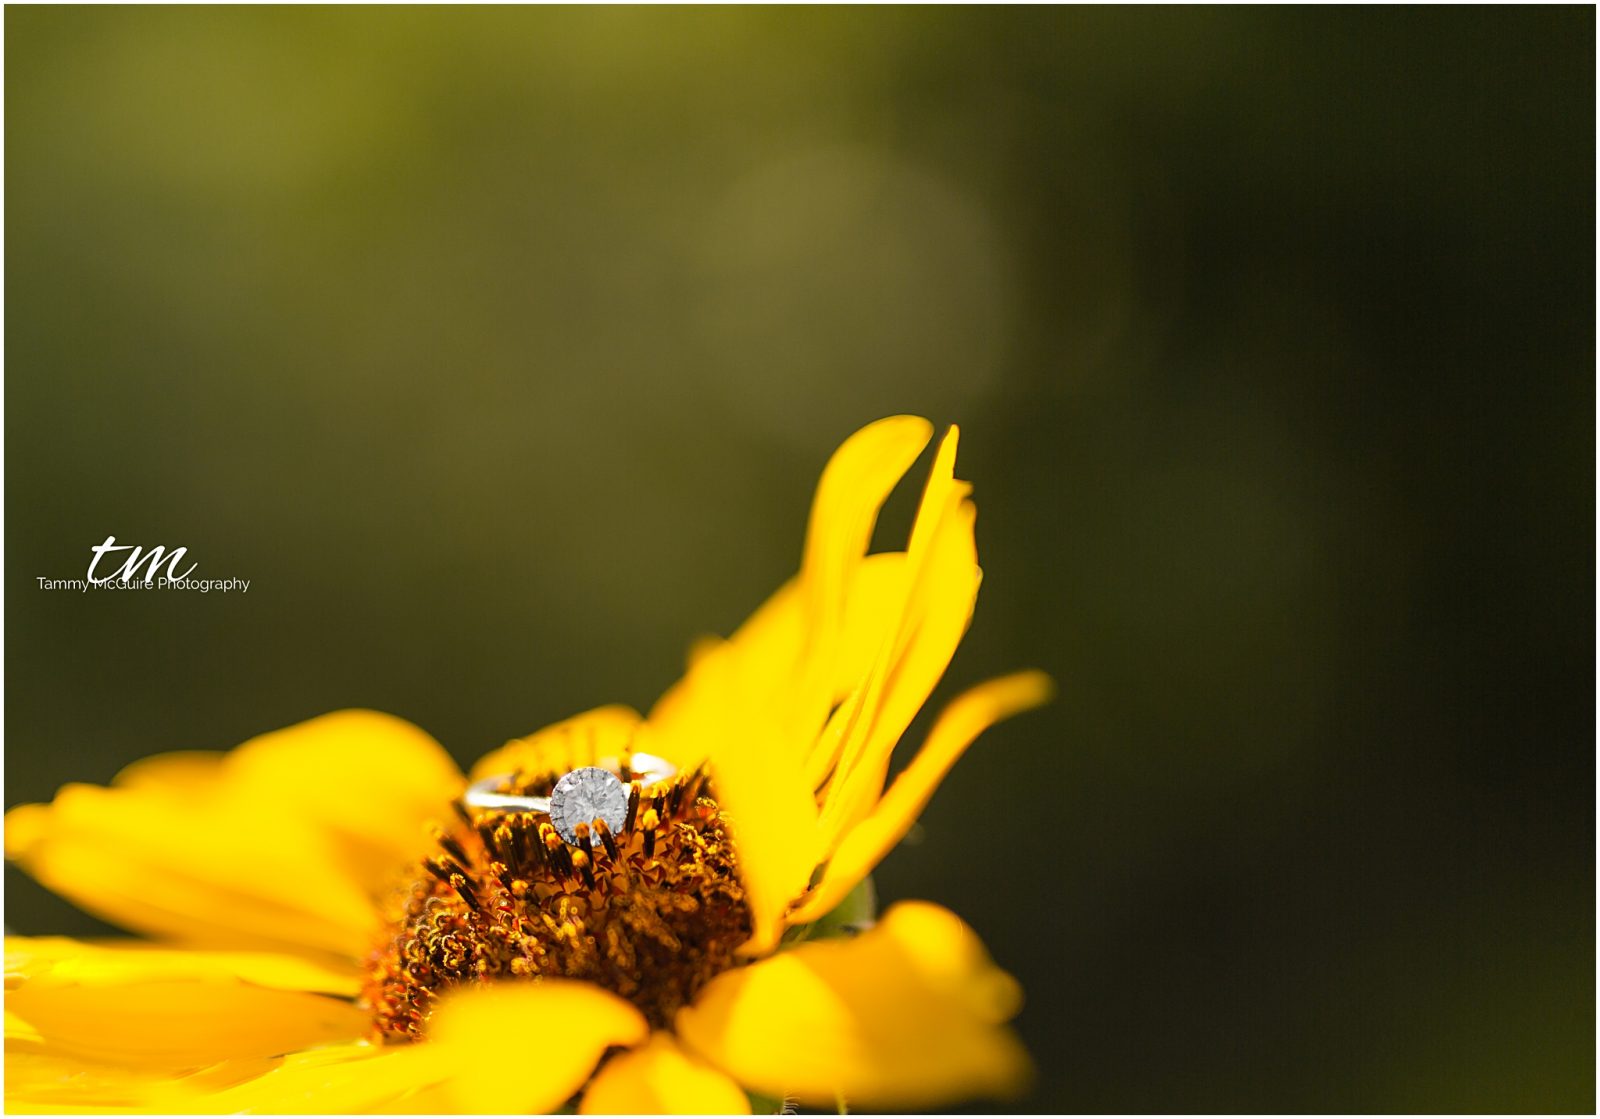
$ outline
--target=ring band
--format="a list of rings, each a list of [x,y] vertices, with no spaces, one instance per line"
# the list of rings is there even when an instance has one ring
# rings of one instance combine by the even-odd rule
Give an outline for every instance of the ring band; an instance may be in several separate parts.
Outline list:
[[[514,774],[495,775],[472,783],[462,798],[466,806],[487,811],[540,813],[549,815],[557,831],[567,843],[578,843],[578,825],[590,826],[603,820],[611,832],[616,833],[623,824],[629,797],[621,778],[610,769],[586,765],[570,771],[556,782],[550,796],[528,797],[495,792]],[[652,785],[672,777],[678,771],[672,763],[653,755],[637,753],[631,756],[627,768],[631,778],[643,785]]]
[[[531,797],[502,794],[493,791],[513,775],[501,774],[482,779],[470,785],[463,798],[468,807],[504,812],[532,812],[548,814],[551,809],[551,796]],[[676,775],[677,769],[672,763],[653,755],[637,753],[630,758],[630,770],[634,778],[647,787]]]

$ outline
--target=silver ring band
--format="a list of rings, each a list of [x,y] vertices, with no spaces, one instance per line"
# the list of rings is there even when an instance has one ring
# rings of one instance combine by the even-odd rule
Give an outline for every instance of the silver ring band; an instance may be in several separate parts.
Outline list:
[[[505,783],[513,774],[502,774],[485,778],[471,784],[462,798],[467,807],[500,812],[528,812],[549,814],[551,810],[551,796],[531,797],[497,793],[495,789]],[[673,764],[655,755],[636,753],[631,756],[629,766],[633,779],[646,786],[668,779],[676,774],[677,770]]]

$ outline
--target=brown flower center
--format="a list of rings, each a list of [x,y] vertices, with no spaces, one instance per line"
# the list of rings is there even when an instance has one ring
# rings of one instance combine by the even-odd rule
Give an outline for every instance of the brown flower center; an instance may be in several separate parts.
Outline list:
[[[375,1036],[388,1041],[418,1040],[438,998],[461,984],[554,976],[591,981],[633,1002],[654,1026],[663,1028],[711,977],[735,964],[734,950],[750,935],[751,925],[728,831],[703,773],[695,772],[652,787],[646,795],[633,783],[626,822],[615,836],[599,821],[593,834],[580,824],[578,845],[564,843],[543,813],[483,813],[456,803],[457,822],[435,834],[441,852],[421,860],[414,880],[393,898],[384,932],[372,955],[362,1003],[372,1011]],[[513,778],[504,791],[519,796],[548,796],[558,774]]]

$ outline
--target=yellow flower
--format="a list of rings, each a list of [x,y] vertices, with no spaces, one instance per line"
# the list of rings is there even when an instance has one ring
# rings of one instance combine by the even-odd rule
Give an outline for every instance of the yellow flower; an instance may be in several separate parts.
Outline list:
[[[108,787],[69,785],[48,805],[24,805],[6,815],[6,853],[58,894],[155,942],[9,938],[6,945],[6,1102],[11,1111],[528,1112],[558,1109],[579,1093],[582,1112],[745,1112],[751,1094],[815,1106],[924,1107],[1017,1091],[1029,1076],[1029,1059],[1007,1026],[1022,995],[960,919],[932,903],[899,903],[863,930],[838,927],[841,906],[906,832],[950,766],[986,726],[1046,700],[1050,682],[1034,671],[993,680],[961,695],[938,717],[916,757],[885,791],[889,755],[944,672],[970,618],[978,585],[970,486],[954,478],[955,429],[940,444],[905,552],[866,555],[881,504],[933,435],[926,420],[896,416],[865,427],[836,451],[817,489],[800,571],[727,640],[704,641],[646,720],[624,707],[598,708],[490,753],[472,771],[517,795],[545,795],[560,774],[591,762],[620,768],[634,751],[668,758],[677,773],[647,786],[635,780],[626,825],[564,843],[538,813],[476,813],[463,802],[464,777],[424,731],[379,712],[342,711],[257,738],[227,753],[173,753],[131,765]]]

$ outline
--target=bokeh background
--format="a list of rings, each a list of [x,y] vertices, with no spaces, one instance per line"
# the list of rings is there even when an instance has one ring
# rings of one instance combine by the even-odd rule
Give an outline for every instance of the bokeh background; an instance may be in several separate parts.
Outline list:
[[[219,748],[339,706],[372,706],[414,719],[463,759],[601,701],[650,704],[699,632],[727,632],[796,566],[811,486],[833,446],[871,418],[908,411],[963,425],[961,474],[976,481],[986,579],[975,624],[940,693],[1023,664],[1048,668],[1062,685],[1055,706],[997,729],[965,759],[878,880],[884,898],[931,897],[963,912],[1030,995],[1018,1025],[1042,1066],[1028,1109],[1047,1111],[1594,1110],[1594,14],[1592,10],[30,8],[6,10],[6,802],[9,806],[166,749]],[[35,576],[77,577],[105,535],[188,548],[202,575],[251,577],[248,595],[44,594]],[[6,923],[27,934],[102,928],[8,869]],[[880,546],[896,547],[915,495],[910,485],[884,517]]]

